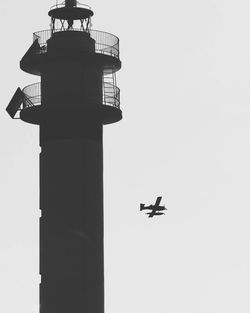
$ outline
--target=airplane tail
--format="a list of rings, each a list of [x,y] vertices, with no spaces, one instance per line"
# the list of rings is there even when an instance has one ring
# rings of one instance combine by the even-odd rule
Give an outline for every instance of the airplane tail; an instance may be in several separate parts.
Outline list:
[[[140,204],[140,210],[141,212],[144,208],[145,204]]]

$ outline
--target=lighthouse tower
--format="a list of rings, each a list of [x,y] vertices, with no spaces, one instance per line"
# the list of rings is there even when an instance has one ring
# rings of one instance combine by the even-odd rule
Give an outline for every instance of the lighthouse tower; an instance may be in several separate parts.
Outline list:
[[[116,85],[115,73],[122,67],[119,57],[119,39],[112,34],[91,29],[91,19],[93,12],[90,7],[81,4],[74,0],[67,0],[63,3],[52,7],[48,13],[51,19],[50,29],[34,33],[34,41],[21,60],[20,66],[23,71],[41,77],[39,82],[16,91],[6,110],[12,118],[19,118],[23,121],[39,125],[41,150],[40,157],[40,272],[41,276],[40,293],[40,313],[104,313],[103,222],[103,125],[119,121],[123,117],[120,108],[119,89]]]

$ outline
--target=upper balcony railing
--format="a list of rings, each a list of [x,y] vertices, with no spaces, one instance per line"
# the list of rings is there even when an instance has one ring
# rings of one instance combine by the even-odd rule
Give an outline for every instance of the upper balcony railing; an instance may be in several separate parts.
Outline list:
[[[119,38],[112,34],[106,32],[94,30],[89,30],[90,37],[95,40],[95,52],[97,53],[109,55],[119,59]],[[45,53],[47,50],[47,40],[51,38],[53,35],[50,29],[37,32],[33,33],[33,41],[37,40],[37,38],[41,48],[41,49],[39,53]],[[72,29],[66,31],[79,31],[86,32],[86,30],[76,28],[72,28]],[[65,31],[67,30],[59,29],[55,29],[54,32],[58,32]]]
[[[19,109],[25,109],[32,106],[41,104],[41,83],[35,83],[24,87],[22,91],[24,95],[23,104],[21,108]],[[120,108],[120,89],[112,83],[103,81],[103,104],[106,105],[112,106],[118,109]]]

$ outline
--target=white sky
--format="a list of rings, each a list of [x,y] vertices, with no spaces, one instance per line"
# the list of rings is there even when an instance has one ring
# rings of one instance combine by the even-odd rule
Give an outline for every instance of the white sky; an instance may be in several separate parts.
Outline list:
[[[119,123],[104,128],[105,194],[105,251],[106,313],[249,313],[250,271],[249,231],[250,135],[250,3],[245,0],[185,0],[144,2],[140,1],[90,0],[88,4],[94,9],[93,29],[108,31],[120,37],[123,68],[117,75],[118,85],[121,89],[121,107],[125,118]],[[50,0],[0,2],[1,64],[2,108],[0,116],[0,140],[1,144],[0,165],[0,205],[1,209],[0,228],[0,288],[1,294],[0,311],[7,313],[38,313],[38,221],[39,217],[38,154],[38,128],[9,118],[5,110],[16,88],[39,81],[38,77],[26,74],[19,69],[19,61],[32,43],[32,32],[49,28],[48,8],[56,2]],[[139,203],[152,204],[158,195],[163,195],[163,201],[169,209],[166,215],[150,219],[139,211]]]

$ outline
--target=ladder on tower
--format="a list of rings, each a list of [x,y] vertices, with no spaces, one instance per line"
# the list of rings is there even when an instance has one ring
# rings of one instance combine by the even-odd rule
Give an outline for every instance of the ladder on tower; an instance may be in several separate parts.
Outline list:
[[[109,74],[103,75],[103,104],[108,105],[114,106],[115,107],[119,107],[119,95],[117,94],[119,89],[116,86],[116,74],[114,73]]]

